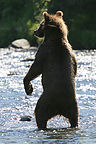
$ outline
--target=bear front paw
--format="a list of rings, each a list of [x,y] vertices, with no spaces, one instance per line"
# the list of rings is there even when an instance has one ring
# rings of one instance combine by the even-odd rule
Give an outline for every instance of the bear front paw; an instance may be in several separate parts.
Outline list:
[[[32,95],[33,89],[32,84],[29,84],[25,89],[27,95]]]
[[[33,89],[31,82],[27,83],[24,82],[24,88],[27,95],[32,95]]]

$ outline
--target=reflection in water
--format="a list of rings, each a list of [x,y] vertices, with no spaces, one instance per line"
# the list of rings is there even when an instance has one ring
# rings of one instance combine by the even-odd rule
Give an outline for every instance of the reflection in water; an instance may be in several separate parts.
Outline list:
[[[0,119],[0,143],[31,143],[41,143],[39,144],[44,143],[51,144],[55,143],[72,144],[76,143],[81,144],[81,143],[92,144],[90,143],[95,144],[96,142],[96,51],[74,51],[76,55],[78,63],[78,75],[76,79],[76,87],[77,97],[79,108],[79,128],[77,129],[72,129],[68,128],[69,126],[68,120],[62,117],[58,116],[52,119],[48,122],[48,128],[50,128],[46,131],[38,131],[37,128],[34,115],[34,111],[37,101],[39,97],[42,92],[41,79],[41,77],[36,78],[33,82],[34,91],[32,96],[26,96],[24,89],[23,83],[23,79],[33,61],[35,51],[19,50],[0,49],[0,114],[1,112]],[[32,116],[32,121],[30,122],[24,122],[20,121],[21,116],[26,116],[24,115],[28,115]],[[28,60],[31,59],[31,61]]]

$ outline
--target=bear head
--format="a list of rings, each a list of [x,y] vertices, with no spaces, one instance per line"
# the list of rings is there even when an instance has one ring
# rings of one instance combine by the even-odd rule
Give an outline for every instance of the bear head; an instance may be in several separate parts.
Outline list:
[[[53,37],[61,38],[63,37],[67,38],[68,32],[67,26],[66,25],[63,19],[63,12],[59,11],[57,11],[56,14],[52,15],[46,12],[43,13],[44,18],[42,22],[40,24],[39,28],[37,28],[34,32],[35,35],[39,37],[46,37],[44,36]]]

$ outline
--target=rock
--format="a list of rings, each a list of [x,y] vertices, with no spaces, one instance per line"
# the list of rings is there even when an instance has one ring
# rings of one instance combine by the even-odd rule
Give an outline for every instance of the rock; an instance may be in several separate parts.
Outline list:
[[[18,75],[20,75],[16,72],[11,72],[6,75],[8,76]]]
[[[29,44],[28,40],[24,39],[20,39],[13,41],[9,47],[10,48],[24,49],[30,49],[30,42]]]
[[[33,117],[29,116],[22,116],[20,120],[21,121],[31,121],[31,118]]]
[[[27,58],[23,60],[20,61],[22,62],[33,61],[34,61],[35,57],[31,58]]]

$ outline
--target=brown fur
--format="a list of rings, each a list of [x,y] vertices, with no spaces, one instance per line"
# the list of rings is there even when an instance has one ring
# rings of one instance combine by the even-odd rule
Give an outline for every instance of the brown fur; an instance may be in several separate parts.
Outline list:
[[[42,78],[43,92],[38,101],[35,110],[35,114],[37,125],[39,129],[46,129],[47,123],[48,120],[53,117],[57,115],[62,115],[67,118],[68,118],[72,128],[78,126],[78,109],[76,97],[75,82],[75,78],[77,71],[77,64],[76,59],[72,51],[71,45],[69,43],[67,38],[68,32],[67,26],[66,25],[62,18],[63,14],[61,11],[57,11],[55,15],[51,15],[46,12],[43,13],[44,17],[44,19],[40,26],[34,33],[38,36],[44,36],[44,40],[42,44],[40,46],[36,55],[36,56],[35,60],[24,79],[24,86],[26,93],[30,95],[32,93],[33,89],[31,84],[30,81],[34,79],[39,75],[42,74]]]

